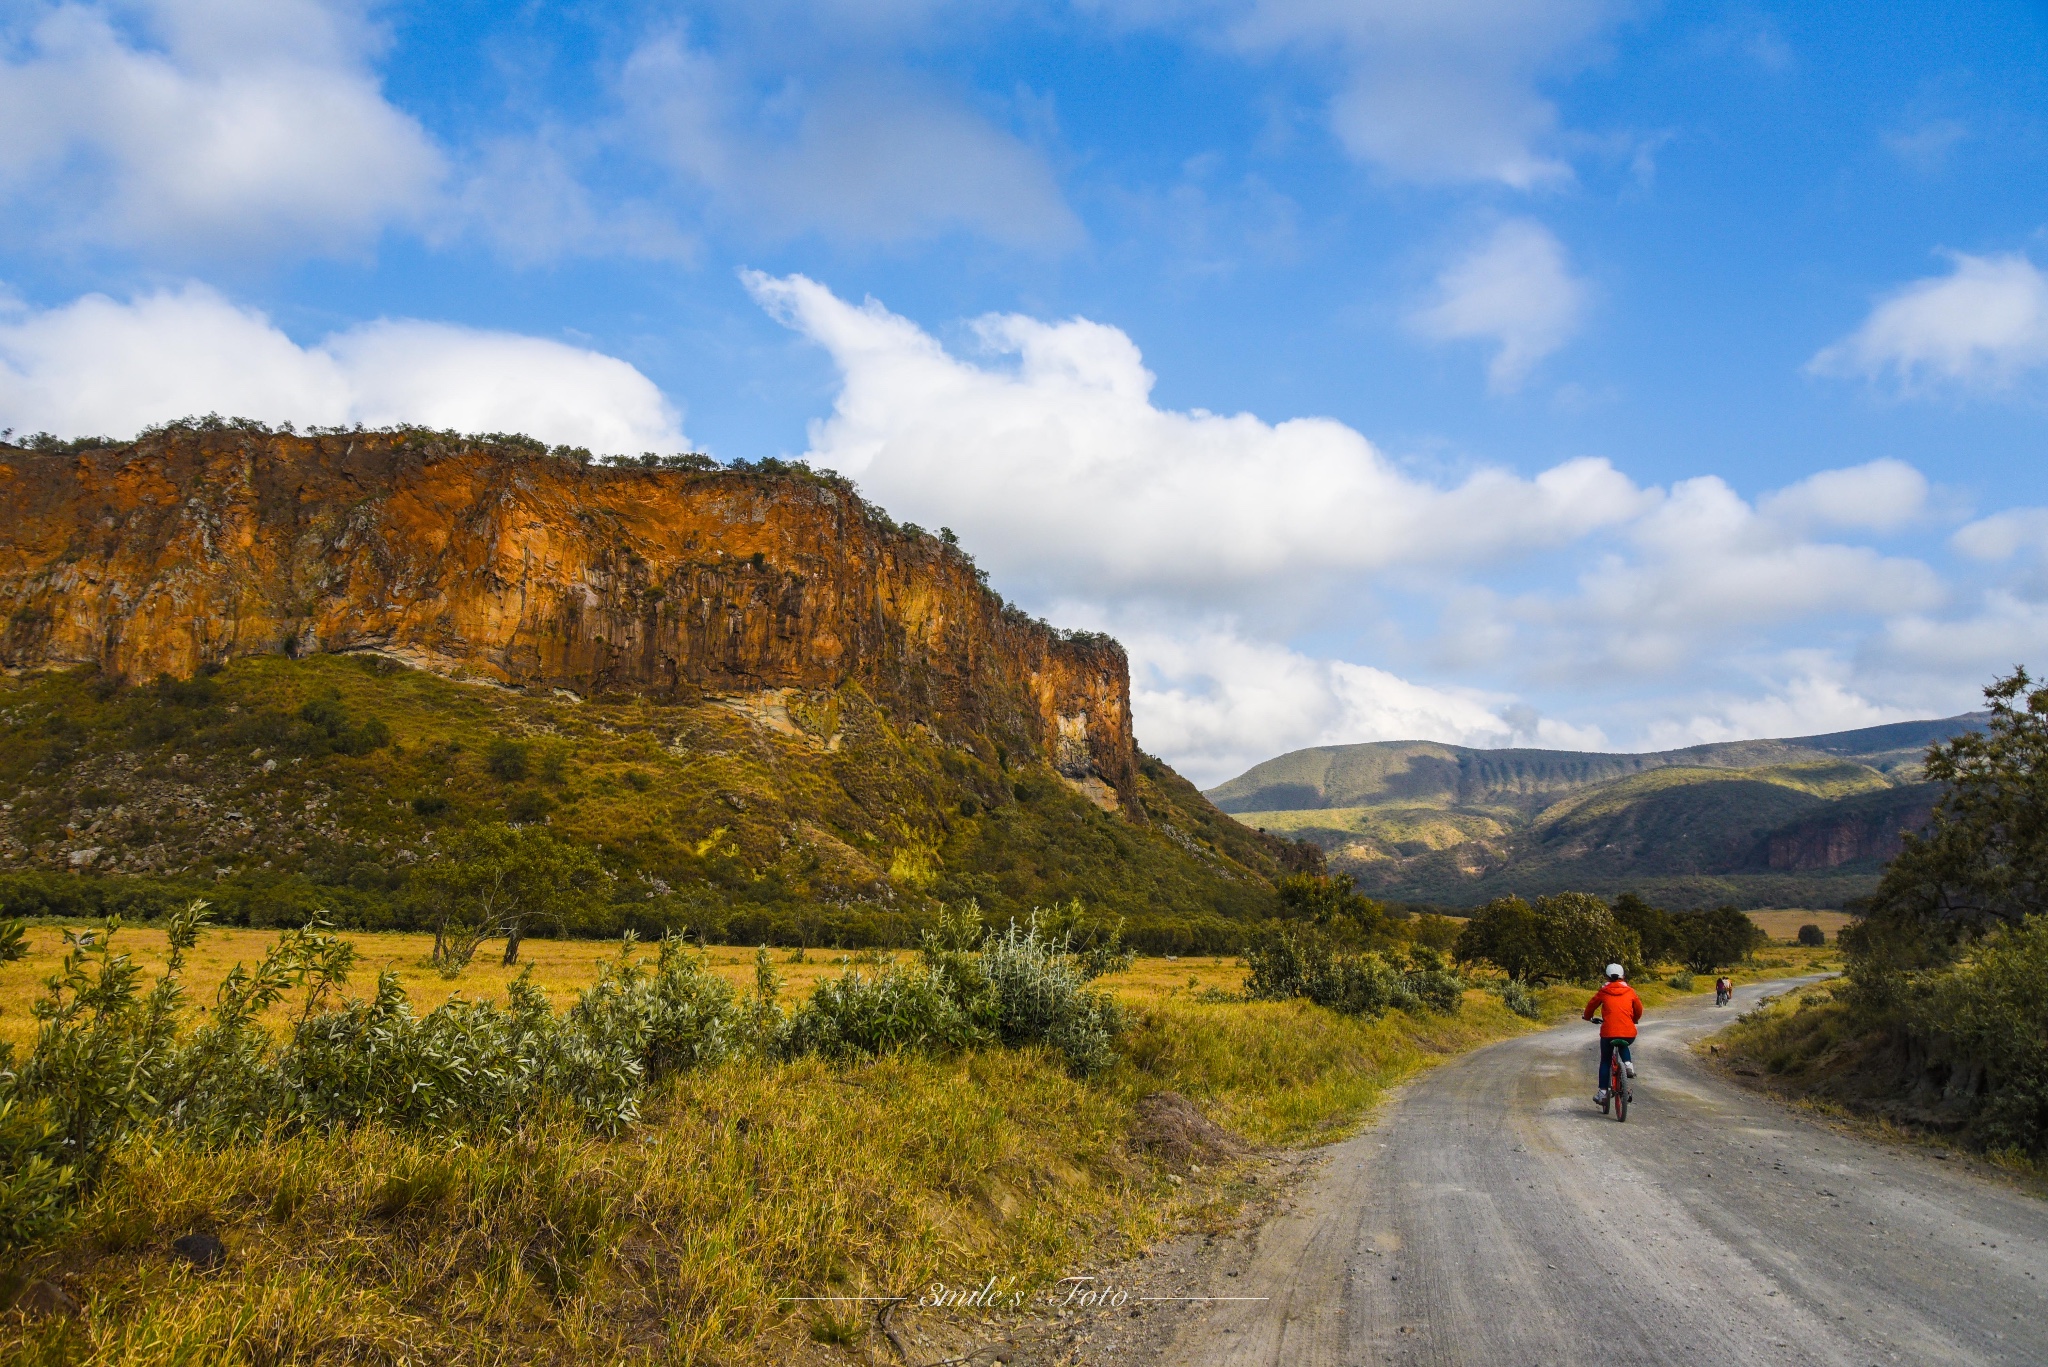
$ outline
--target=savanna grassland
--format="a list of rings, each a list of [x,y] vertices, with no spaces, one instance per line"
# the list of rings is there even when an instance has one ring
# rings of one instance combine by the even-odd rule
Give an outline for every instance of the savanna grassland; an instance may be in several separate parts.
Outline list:
[[[417,1010],[429,1011],[455,995],[502,1001],[507,985],[525,972],[556,1009],[565,1009],[595,980],[599,966],[618,956],[618,940],[530,939],[523,941],[519,965],[508,967],[493,953],[481,953],[455,977],[444,976],[431,961],[432,934],[416,932],[343,932],[341,937],[356,950],[352,979],[365,985],[387,970],[394,974]],[[64,932],[85,929],[88,923],[30,925],[24,935],[30,950],[22,960],[0,964],[0,1039],[25,1049],[35,1038],[35,1022],[28,1009],[64,953]],[[1135,1001],[1169,1000],[1206,989],[1235,991],[1242,984],[1243,968],[1235,956],[1138,957],[1130,968],[1100,981]],[[210,1000],[234,964],[254,964],[277,937],[274,931],[228,927],[211,930],[184,956],[184,980],[195,1001]],[[841,976],[854,962],[873,963],[876,954],[812,949],[772,951],[770,958],[786,1000],[803,1001],[820,981]],[[758,947],[711,945],[701,952],[707,970],[740,989],[756,980]],[[120,941],[146,975],[162,973],[168,949],[163,925],[123,926]],[[269,1026],[285,1023],[290,1007],[279,1002],[264,1019]]]
[[[1244,977],[1231,961],[1144,959],[1098,980],[1125,1012],[1114,1065],[1084,1079],[1046,1047],[895,1051],[869,1059],[742,1055],[670,1075],[643,1091],[636,1121],[607,1135],[569,1118],[534,1117],[501,1132],[422,1134],[376,1125],[203,1144],[142,1130],[116,1149],[65,1236],[36,1248],[18,1273],[61,1287],[79,1306],[73,1315],[0,1317],[0,1356],[9,1361],[745,1362],[849,1359],[874,1331],[874,1318],[803,1307],[780,1297],[896,1293],[941,1279],[956,1285],[997,1275],[1023,1288],[1053,1280],[1087,1253],[1139,1247],[1188,1222],[1223,1218],[1235,1199],[1227,1168],[1197,1176],[1147,1152],[1138,1099],[1165,1089],[1190,1097],[1211,1119],[1254,1146],[1308,1142],[1341,1133],[1391,1084],[1474,1045],[1531,1027],[1487,991],[1469,991],[1457,1012],[1348,1017],[1301,1001],[1251,1002],[1222,995]],[[356,935],[362,970],[388,963],[422,991],[421,1009],[453,988],[485,997],[501,988],[501,967],[477,965],[452,984],[422,966],[424,936]],[[590,984],[594,946],[531,941],[533,982],[561,1001]],[[269,936],[203,932],[185,960],[195,1001]],[[38,978],[51,970],[55,933],[36,928],[30,955],[0,971],[0,1020],[17,1032]],[[218,1237],[226,1260],[205,1270],[170,1253],[171,1241],[197,1231]],[[776,959],[789,998],[846,968]],[[716,948],[700,956],[723,978],[754,980],[757,956]],[[144,958],[165,953],[161,933],[121,931]],[[1548,1005],[1576,1010],[1578,990],[1564,987]]]

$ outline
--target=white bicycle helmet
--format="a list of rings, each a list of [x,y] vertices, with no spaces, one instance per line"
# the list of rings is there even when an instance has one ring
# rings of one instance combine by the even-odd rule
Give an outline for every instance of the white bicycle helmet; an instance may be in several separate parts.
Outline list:
[[[1611,963],[1605,968],[1606,976],[1611,980],[1625,978],[1625,971],[1621,963]]]

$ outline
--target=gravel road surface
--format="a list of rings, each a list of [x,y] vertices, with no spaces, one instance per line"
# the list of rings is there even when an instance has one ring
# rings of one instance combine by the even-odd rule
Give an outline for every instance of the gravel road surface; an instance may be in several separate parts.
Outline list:
[[[1336,1146],[1283,1212],[1259,1228],[1242,1257],[1208,1272],[1208,1294],[1271,1297],[1178,1306],[1144,1346],[1126,1342],[1117,1361],[1315,1367],[1325,1364],[1470,1364],[1497,1367],[1578,1367],[1586,1362],[1705,1364],[2048,1364],[2048,1205],[1918,1151],[1887,1148],[1833,1131],[1717,1078],[1692,1060],[1687,1045],[1731,1020],[1736,1011],[1689,1004],[1654,1013],[1644,1022],[1635,1105],[1621,1125],[1592,1106],[1595,1029],[1578,1023],[1490,1046],[1418,1078],[1360,1136]],[[1781,983],[1738,989],[1735,1009],[1750,1007]]]

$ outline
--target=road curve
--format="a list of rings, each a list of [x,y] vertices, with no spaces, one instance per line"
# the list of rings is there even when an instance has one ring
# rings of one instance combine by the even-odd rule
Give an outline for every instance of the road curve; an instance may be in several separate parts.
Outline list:
[[[1209,1294],[1271,1297],[1188,1308],[1157,1361],[1239,1367],[1402,1364],[1558,1367],[1587,1363],[1760,1364],[2039,1364],[2048,1361],[2048,1205],[1959,1171],[1923,1152],[1886,1149],[1822,1127],[1718,1079],[1693,1062],[1686,1045],[1729,1021],[1734,1012],[1688,1003],[1645,1020],[1634,1109],[1619,1125],[1593,1108],[1593,1028],[1575,1024],[1493,1045],[1428,1073],[1403,1091],[1366,1132],[1335,1147],[1286,1212],[1260,1228],[1246,1260],[1215,1276]],[[1784,984],[1739,989],[1738,1009]]]

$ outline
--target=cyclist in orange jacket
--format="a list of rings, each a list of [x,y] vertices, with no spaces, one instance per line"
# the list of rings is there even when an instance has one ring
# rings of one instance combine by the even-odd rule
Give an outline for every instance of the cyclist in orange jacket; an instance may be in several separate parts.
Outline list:
[[[1626,1078],[1635,1077],[1631,1049],[1637,1035],[1637,1022],[1642,1018],[1643,1008],[1640,998],[1624,980],[1625,974],[1622,964],[1610,963],[1606,970],[1606,983],[1591,997],[1583,1013],[1583,1019],[1593,1021],[1597,1010],[1600,1014],[1600,1041],[1597,1104],[1604,1113],[1610,1100],[1608,1083],[1613,1055],[1620,1053]]]

